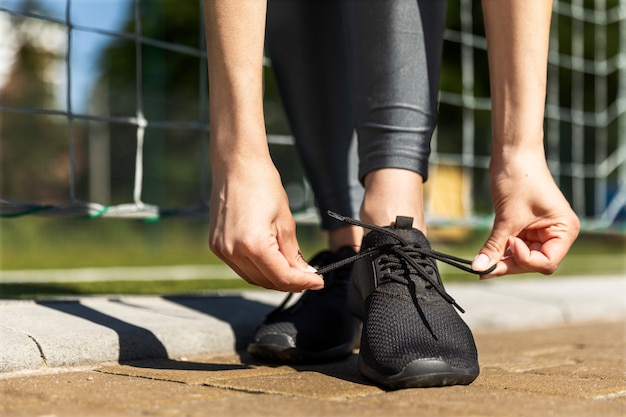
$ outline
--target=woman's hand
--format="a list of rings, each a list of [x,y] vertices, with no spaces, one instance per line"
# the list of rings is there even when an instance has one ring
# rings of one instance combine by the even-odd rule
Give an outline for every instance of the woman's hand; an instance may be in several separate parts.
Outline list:
[[[210,233],[210,247],[213,252],[249,283],[271,289],[296,292],[306,289],[321,289],[324,284],[323,280],[303,258],[296,237],[295,223],[289,208],[287,197],[281,183],[279,175],[269,158],[251,158],[232,164],[224,171],[214,171],[213,189],[211,198]]]
[[[485,278],[529,272],[553,273],[561,262],[579,233],[580,227],[579,220],[555,183],[547,167],[543,153],[536,152],[535,154],[518,153],[508,160],[504,158],[494,158],[491,165],[492,179],[491,191],[494,204],[495,218],[491,234],[483,247],[473,261],[472,268],[481,272],[497,262],[497,268],[491,273],[480,277]]]

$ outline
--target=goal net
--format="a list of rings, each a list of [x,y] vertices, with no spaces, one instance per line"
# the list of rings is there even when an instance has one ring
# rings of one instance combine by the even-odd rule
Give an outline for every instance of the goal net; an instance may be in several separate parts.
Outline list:
[[[0,0],[0,217],[16,217],[32,215],[137,218],[155,220],[170,216],[208,216],[210,182],[208,92],[201,1],[182,2],[163,0],[28,0]],[[626,0],[554,0],[551,31],[545,128],[546,152],[550,170],[587,230],[625,230],[626,214]],[[491,224],[492,212],[488,183],[490,140],[490,109],[486,47],[479,0],[449,0],[440,96],[440,123],[432,143],[430,186],[438,193],[427,192],[427,219],[434,224],[464,224],[483,228]],[[266,66],[265,104],[270,147],[285,182],[294,214],[299,222],[317,222],[315,202],[298,162],[268,59]]]

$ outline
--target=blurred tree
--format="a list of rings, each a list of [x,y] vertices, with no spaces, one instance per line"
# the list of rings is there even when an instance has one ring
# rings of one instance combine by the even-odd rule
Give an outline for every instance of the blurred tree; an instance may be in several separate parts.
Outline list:
[[[39,115],[15,112],[2,112],[0,122],[0,197],[42,203],[56,203],[68,199],[69,193],[68,129],[67,120],[64,116]],[[26,18],[6,13],[0,16],[8,21],[10,30],[4,39],[4,47],[14,51],[14,59],[4,83],[0,88],[0,105],[13,108],[32,109],[56,109],[58,105],[55,92],[55,82],[61,69],[65,45],[64,41],[65,31],[61,26],[38,19]],[[79,138],[84,136],[84,130],[77,126],[75,130],[78,171],[83,171],[83,149]],[[41,6],[36,0],[27,0],[20,4],[22,12],[41,12]]]

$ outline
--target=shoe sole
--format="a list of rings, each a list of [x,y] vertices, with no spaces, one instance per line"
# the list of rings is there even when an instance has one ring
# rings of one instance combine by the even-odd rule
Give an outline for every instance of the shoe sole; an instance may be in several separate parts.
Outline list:
[[[352,354],[355,346],[355,342],[351,342],[333,347],[329,349],[321,351],[316,351],[306,350],[294,347],[292,338],[285,335],[276,334],[262,337],[259,341],[248,345],[247,350],[254,357],[272,362],[287,363],[315,363],[336,361],[344,358]]]
[[[360,373],[365,377],[377,383],[382,386],[393,390],[411,388],[418,388],[439,387],[457,385],[468,385],[474,381],[479,374],[479,367],[464,369],[454,367],[443,361],[439,360],[416,360],[410,363],[399,373],[392,375],[381,374],[368,366],[363,362],[361,357],[359,357],[358,366]]]

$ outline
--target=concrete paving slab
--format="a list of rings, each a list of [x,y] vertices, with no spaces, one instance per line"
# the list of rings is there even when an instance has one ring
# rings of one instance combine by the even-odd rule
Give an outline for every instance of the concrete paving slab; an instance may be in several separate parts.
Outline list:
[[[13,329],[3,326],[0,326],[0,338],[1,342],[0,357],[0,368],[5,372],[17,371],[24,369],[35,369],[43,367],[45,365],[36,342],[29,336]]]
[[[255,361],[246,354],[214,356],[199,355],[183,361],[161,359],[137,361],[123,365],[113,363],[97,365],[78,370],[23,376],[16,374],[0,376],[0,415],[11,417],[51,415],[72,417],[88,415],[96,417],[149,415],[156,416],[285,416],[293,417],[340,415],[344,417],[393,416],[523,417],[538,416],[573,417],[623,417],[626,413],[626,319],[546,327],[541,329],[485,330],[476,333],[482,373],[470,386],[385,391],[356,376],[355,354],[343,361],[330,364],[301,366],[271,366]],[[620,373],[605,373],[610,367],[620,369]],[[576,367],[564,373],[561,365]],[[593,375],[584,370],[596,368]]]
[[[159,380],[165,380],[187,384],[194,384],[209,385],[216,381],[227,379],[265,377],[275,375],[281,375],[295,371],[290,366],[255,366],[242,362],[238,356],[232,353],[227,356],[211,357],[211,361],[207,361],[205,356],[182,360],[161,360],[157,362],[133,361],[126,364],[103,364],[98,368],[100,372],[126,376]]]
[[[459,285],[449,286],[456,299],[467,309],[466,319],[472,328],[503,328],[550,325],[602,318],[612,319],[626,316],[626,275],[620,276],[573,277],[563,279],[537,278],[521,279],[492,279],[478,285]]]
[[[166,410],[187,403],[209,402],[215,399],[224,400],[230,396],[239,396],[236,391],[229,391],[197,385],[187,385],[166,381],[107,374],[91,370],[79,372],[71,372],[18,379],[0,380],[1,391],[0,412],[4,417],[13,416],[117,416],[141,414],[140,410]]]
[[[2,327],[8,328],[27,336],[25,347],[29,347],[34,340],[39,349],[44,365],[50,367],[71,366],[115,360],[119,357],[119,344],[116,332],[108,326],[100,324],[92,317],[82,317],[76,314],[72,314],[62,311],[80,303],[59,303],[59,309],[51,309],[35,302],[19,302],[4,301],[0,303],[0,323]],[[3,352],[9,352],[9,344],[8,340],[1,340],[0,347]],[[7,361],[13,363],[22,361],[21,356],[12,358]],[[31,361],[23,361],[23,368],[26,370]],[[11,350],[18,355],[19,351]]]
[[[151,344],[153,351],[147,351],[143,355],[136,351],[136,347],[121,345],[127,341],[120,335],[120,349],[128,349],[128,354],[125,359],[134,359],[144,357],[149,354],[153,357],[174,357],[183,356],[191,352],[212,352],[233,351],[235,344],[232,326],[228,323],[215,317],[200,312],[164,298],[156,297],[120,297],[118,298],[89,298],[81,300],[80,305],[125,324],[145,331],[142,342],[145,347]]]
[[[546,277],[517,279],[513,278],[494,279],[470,284],[451,284],[447,286],[449,292],[466,311],[463,317],[472,329],[509,328],[555,325],[600,318],[618,318],[626,316],[626,275],[614,276],[553,278]]]
[[[55,300],[22,301],[8,300],[0,301],[0,330],[5,337],[0,338],[0,373],[49,367],[77,366],[113,361],[120,362],[148,358],[167,358],[174,359],[190,355],[232,352],[244,349],[258,324],[266,314],[284,299],[285,293],[261,290],[201,296],[146,297],[142,296],[86,297]],[[460,284],[448,284],[447,289],[468,312],[463,316],[474,331],[533,327],[626,317],[626,276],[546,279],[506,279]]]
[[[27,301],[0,300],[0,328],[7,336],[0,339],[0,372],[6,372],[43,367],[77,366],[112,361],[122,362],[135,359],[176,357],[201,353],[232,352],[246,344],[260,321],[274,306],[244,299],[239,295],[199,297],[85,297],[74,299]],[[39,360],[34,359],[33,346],[37,349],[35,353]]]

